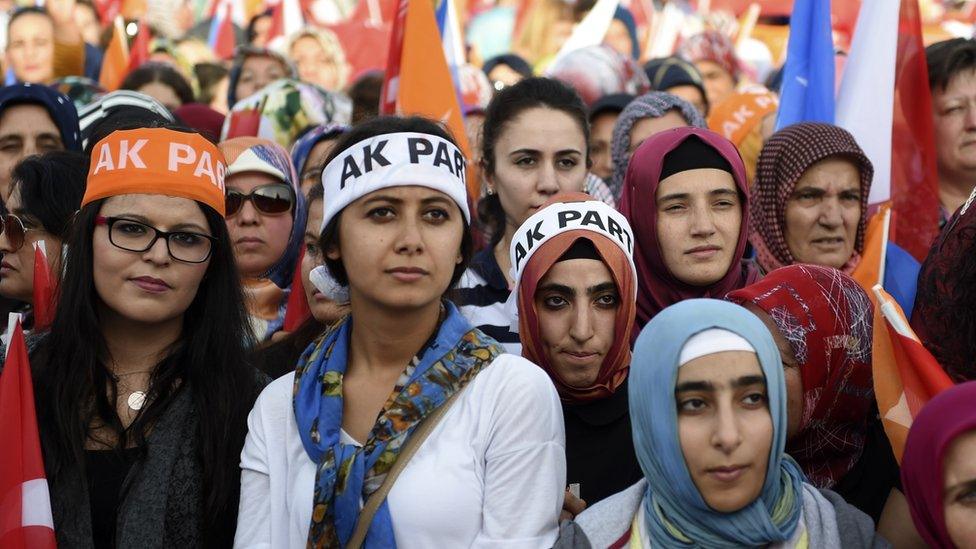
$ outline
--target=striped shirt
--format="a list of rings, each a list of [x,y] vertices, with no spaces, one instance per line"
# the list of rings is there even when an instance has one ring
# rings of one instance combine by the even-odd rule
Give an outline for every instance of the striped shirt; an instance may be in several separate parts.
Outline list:
[[[460,311],[470,323],[503,345],[507,353],[521,356],[521,347],[519,335],[510,331],[511,319],[505,309],[505,304],[510,294],[508,284],[494,256],[493,249],[489,247],[475,255],[470,266],[461,277],[455,293],[455,301]]]

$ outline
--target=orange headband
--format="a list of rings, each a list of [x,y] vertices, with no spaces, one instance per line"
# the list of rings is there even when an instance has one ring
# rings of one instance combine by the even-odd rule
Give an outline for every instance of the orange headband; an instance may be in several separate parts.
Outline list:
[[[226,164],[223,156],[216,146],[198,134],[159,128],[142,128],[114,132],[97,143],[92,150],[86,193],[82,201],[82,206],[99,199],[126,194],[155,194],[186,198],[206,204],[221,214],[225,214],[224,180]]]
[[[765,116],[776,112],[778,105],[778,100],[774,94],[765,90],[760,91],[758,88],[754,90],[736,93],[714,108],[708,118],[708,127],[714,131],[721,134],[738,147],[751,131],[762,122]]]

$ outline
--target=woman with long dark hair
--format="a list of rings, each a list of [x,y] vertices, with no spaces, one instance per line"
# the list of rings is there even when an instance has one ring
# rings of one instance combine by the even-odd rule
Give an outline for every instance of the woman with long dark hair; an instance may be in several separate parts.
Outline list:
[[[33,305],[35,244],[43,242],[51,273],[59,273],[61,266],[61,249],[70,232],[71,218],[78,208],[85,191],[87,160],[82,153],[71,151],[53,151],[40,156],[29,156],[14,167],[12,175],[12,191],[5,205],[7,210],[0,231],[0,296],[15,299]],[[29,314],[24,326],[30,325],[33,320]]]
[[[198,134],[161,128],[116,131],[94,145],[85,195],[70,238],[56,315],[50,330],[31,352],[38,419],[51,495],[54,525],[59,545],[73,547],[118,547],[227,546],[234,537],[239,489],[239,457],[245,434],[245,417],[262,384],[261,377],[244,361],[249,335],[240,282],[224,220],[223,159],[216,147]]]
[[[516,231],[523,222],[558,192],[585,192],[589,165],[589,127],[585,105],[573,89],[552,78],[529,78],[502,90],[488,106],[483,127],[481,167],[487,184],[487,194],[479,204],[479,216],[488,226],[491,237],[488,246],[474,256],[471,266],[460,280],[457,299],[463,313],[471,323],[504,345],[507,352],[521,354],[518,335],[509,330],[511,318],[505,307],[513,282],[510,276],[509,248]]]
[[[522,358],[506,354],[498,343],[471,325],[444,296],[462,275],[471,252],[470,215],[467,208],[464,157],[451,136],[440,125],[423,118],[378,117],[353,128],[337,142],[324,171],[325,200],[319,242],[332,285],[347,288],[351,312],[307,349],[294,372],[273,381],[259,397],[248,420],[249,430],[242,456],[241,509],[235,542],[239,546],[286,547],[360,547],[459,547],[486,545],[549,547],[555,541],[565,479],[563,428],[557,393],[543,371]]]

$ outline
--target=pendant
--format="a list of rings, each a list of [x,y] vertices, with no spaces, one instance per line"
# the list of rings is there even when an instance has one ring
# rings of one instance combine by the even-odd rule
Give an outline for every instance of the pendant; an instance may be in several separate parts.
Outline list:
[[[127,404],[129,408],[135,411],[139,411],[143,406],[146,400],[146,393],[143,391],[135,391],[128,396],[127,400]]]

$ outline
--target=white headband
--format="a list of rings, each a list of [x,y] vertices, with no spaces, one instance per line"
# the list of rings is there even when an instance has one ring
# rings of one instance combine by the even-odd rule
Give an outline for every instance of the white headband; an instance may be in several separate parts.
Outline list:
[[[410,132],[401,132],[381,135],[358,142],[333,159],[324,169],[322,179],[324,190],[324,210],[320,233],[326,228],[331,220],[348,205],[366,195],[381,189],[398,186],[423,186],[445,193],[455,201],[463,214],[466,221],[470,225],[465,174],[466,161],[461,151],[449,141],[430,134]]]
[[[734,351],[743,351],[756,353],[755,348],[743,337],[726,329],[712,328],[698,333],[687,340],[681,350],[679,357],[679,367],[684,365],[691,361],[701,357],[721,352]]]
[[[624,251],[633,266],[633,232],[628,221],[621,213],[600,201],[555,203],[541,209],[527,219],[516,232],[510,244],[511,276],[518,283],[526,265],[534,253],[547,241],[558,234],[573,230],[587,230],[607,237]]]
[[[506,309],[511,320],[510,328],[512,332],[518,333],[518,313],[517,306],[520,281],[525,268],[534,253],[546,242],[559,234],[574,230],[585,230],[604,236],[618,246],[625,254],[629,261],[633,276],[636,282],[636,270],[633,259],[633,248],[634,244],[633,231],[625,216],[601,201],[592,200],[581,202],[554,203],[541,209],[527,219],[516,232],[510,244],[511,276],[515,283],[506,305]],[[635,295],[621,297],[632,299],[636,297],[636,283],[634,283]]]

